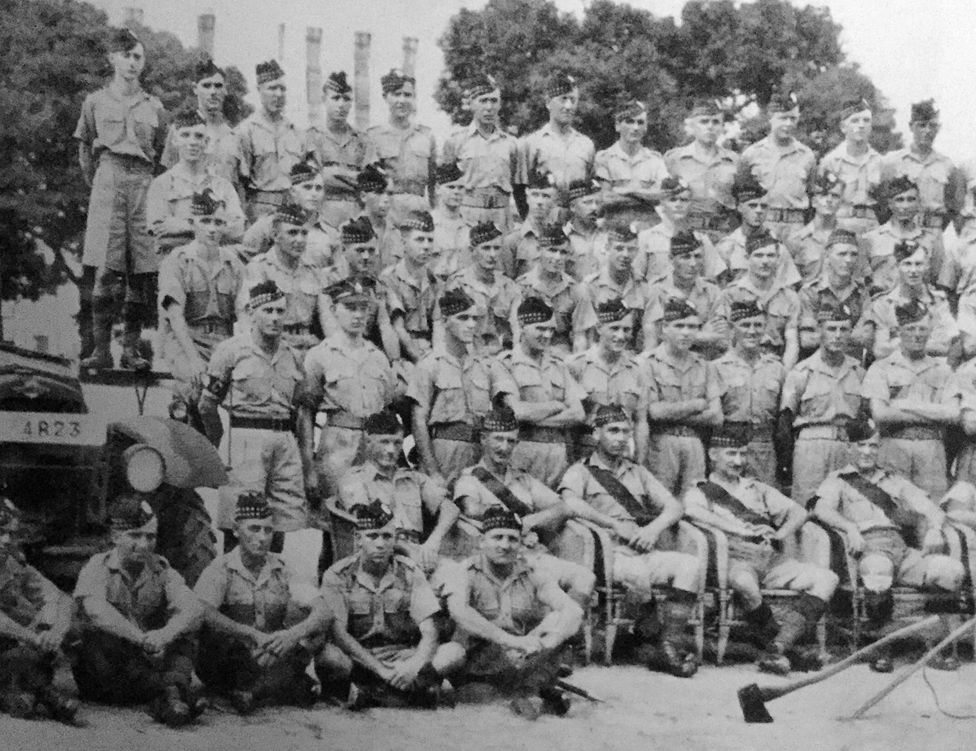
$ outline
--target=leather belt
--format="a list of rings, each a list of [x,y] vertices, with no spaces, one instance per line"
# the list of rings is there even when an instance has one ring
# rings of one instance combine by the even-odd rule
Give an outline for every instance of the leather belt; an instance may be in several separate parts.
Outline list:
[[[568,434],[565,428],[546,427],[528,424],[521,424],[519,430],[519,440],[523,441],[545,443],[563,444],[567,442]]]
[[[130,169],[137,169],[150,172],[153,168],[153,164],[145,158],[130,154],[122,154],[105,149],[98,155],[99,163],[103,160],[116,162],[120,165]]]
[[[509,203],[509,196],[498,188],[475,188],[473,189],[468,189],[462,198],[461,205],[471,208],[492,209],[502,209],[507,207]]]
[[[305,323],[295,323],[291,324],[282,324],[282,331],[289,334],[304,334],[309,333],[310,329],[309,325]]]
[[[419,181],[396,181],[393,187],[394,194],[408,194],[422,196],[425,194],[427,186],[426,183]]]
[[[471,425],[461,422],[451,423],[432,426],[432,433],[431,438],[436,439],[449,440],[474,443],[478,442],[479,431]]]
[[[874,211],[874,207],[869,205],[862,205],[852,205],[851,210],[850,217],[855,218],[870,218],[875,219],[876,215]]]
[[[846,426],[823,424],[821,425],[812,425],[801,427],[797,439],[820,440],[849,441]]]
[[[255,190],[248,193],[247,197],[249,201],[268,205],[279,206],[285,202],[285,198],[287,191],[277,191]]]
[[[252,429],[269,430],[279,432],[294,432],[295,424],[293,417],[283,418],[250,417],[231,415],[230,420],[231,427]]]
[[[725,421],[724,427],[735,427],[749,432],[750,436],[750,442],[763,443],[772,443],[774,439],[774,429],[771,425],[756,424],[745,421]]]
[[[329,412],[327,416],[328,422],[328,427],[338,427],[356,430],[363,430],[364,419],[353,415],[343,410]]]
[[[879,429],[880,438],[891,438],[905,440],[942,440],[942,431],[937,428],[922,426],[912,426],[897,428],[882,425]]]
[[[700,438],[698,431],[690,426],[678,424],[653,424],[651,427],[651,433],[681,437],[689,437]]]
[[[195,322],[188,324],[188,328],[195,333],[218,334],[230,335],[232,328],[232,324],[219,320],[206,320]]]
[[[766,217],[768,221],[786,223],[797,223],[801,224],[805,223],[806,215],[806,210],[793,208],[768,208]]]

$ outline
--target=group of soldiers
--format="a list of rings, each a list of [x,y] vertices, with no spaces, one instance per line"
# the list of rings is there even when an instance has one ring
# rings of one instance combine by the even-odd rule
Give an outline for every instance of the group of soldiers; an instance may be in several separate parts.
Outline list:
[[[777,91],[768,104],[769,135],[738,154],[721,145],[726,120],[714,102],[697,104],[685,120],[691,142],[661,154],[646,147],[647,108],[625,100],[612,113],[619,140],[602,151],[573,127],[580,91],[573,77],[557,72],[546,84],[547,124],[519,139],[498,121],[502,92],[492,76],[478,73],[464,88],[472,119],[438,148],[430,129],[414,122],[415,80],[396,69],[381,78],[390,120],[361,134],[348,123],[352,91],[342,71],[326,79],[323,120],[303,132],[285,117],[285,74],[274,60],[257,65],[258,111],[232,129],[222,116],[225,74],[209,59],[196,69],[196,104],[170,118],[139,83],[145,48],[128,30],[112,38],[113,80],[86,100],[77,133],[84,174],[93,175],[81,313],[92,317],[84,368],[112,368],[111,327],[122,310],[124,368],[150,368],[138,345],[142,326],[158,313],[161,356],[176,380],[175,409],[228,453],[231,469],[216,521],[226,549],[190,589],[153,549],[157,520],[137,495],[123,496],[109,509],[114,547],[84,567],[71,603],[16,555],[17,512],[8,502],[0,517],[0,661],[19,666],[0,701],[11,714],[73,718],[77,705],[51,689],[52,654],[68,643],[80,696],[97,701],[151,701],[155,716],[172,725],[189,723],[204,707],[191,684],[192,672],[244,714],[272,700],[310,706],[322,694],[356,707],[377,704],[435,707],[446,689],[490,685],[515,693],[511,708],[525,717],[568,712],[562,675],[594,595],[598,571],[552,554],[570,519],[602,530],[612,539],[612,577],[636,599],[633,635],[650,668],[688,678],[699,668],[683,637],[703,586],[698,558],[675,547],[670,530],[682,519],[724,533],[729,542],[729,581],[759,652],[759,669],[782,675],[810,660],[797,646],[824,614],[839,583],[836,572],[799,558],[789,543],[809,519],[838,532],[858,566],[869,618],[878,630],[890,622],[895,584],[958,594],[966,576],[961,562],[943,553],[948,523],[976,524],[976,358],[973,180],[932,147],[940,117],[931,100],[912,106],[910,146],[882,156],[870,146],[872,108],[860,99],[837,112],[842,142],[820,160],[794,136],[801,109],[794,95]],[[308,528],[322,529],[343,512],[356,522],[356,553],[333,563],[312,588],[297,580],[281,557]],[[778,616],[761,596],[766,587],[799,592]],[[476,529],[476,547],[455,555],[463,525]],[[890,672],[892,656],[884,651],[871,668]],[[953,670],[958,662],[948,653],[935,666]]]

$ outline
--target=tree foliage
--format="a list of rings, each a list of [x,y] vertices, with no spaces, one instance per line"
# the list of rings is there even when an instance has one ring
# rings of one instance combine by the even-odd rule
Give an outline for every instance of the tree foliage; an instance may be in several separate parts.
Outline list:
[[[110,29],[106,15],[89,4],[68,0],[0,0],[0,147],[4,159],[0,161],[0,271],[3,300],[21,296],[33,299],[74,277],[72,256],[80,256],[89,193],[77,164],[77,146],[73,136],[85,95],[108,82],[111,73],[105,46]],[[147,48],[147,67],[143,75],[143,85],[170,109],[192,95],[192,72],[201,51],[185,49],[174,35],[139,27],[135,29]],[[246,83],[238,70],[228,71],[230,115],[242,115]]]
[[[784,0],[762,0],[738,4],[730,0],[691,0],[683,7],[680,22],[609,0],[589,2],[581,19],[559,12],[550,0],[490,0],[482,11],[464,10],[454,17],[439,41],[447,68],[436,93],[439,104],[458,124],[469,121],[461,93],[464,83],[478,70],[495,74],[503,90],[502,120],[517,133],[526,133],[546,120],[543,86],[548,74],[560,68],[578,76],[581,92],[579,127],[604,148],[616,138],[609,112],[618,98],[629,94],[647,103],[649,111],[648,143],[662,151],[683,141],[683,119],[692,101],[705,97],[719,98],[740,122],[739,146],[763,136],[764,121],[750,115],[767,102],[775,89],[785,87],[796,91],[803,111],[799,136],[821,154],[841,140],[835,117],[839,101],[864,95],[882,115],[878,118],[874,144],[885,150],[900,144],[883,97],[866,76],[846,61],[839,42],[840,27],[823,7],[797,7]]]

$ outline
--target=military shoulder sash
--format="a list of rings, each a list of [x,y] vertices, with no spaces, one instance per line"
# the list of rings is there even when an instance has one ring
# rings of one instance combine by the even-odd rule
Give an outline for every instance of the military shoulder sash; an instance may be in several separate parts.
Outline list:
[[[914,513],[902,509],[891,495],[880,487],[857,472],[850,472],[838,475],[846,484],[880,509],[893,524],[900,526],[913,523],[914,519]]]
[[[773,521],[768,515],[761,514],[749,508],[724,488],[716,483],[709,481],[703,481],[698,484],[699,489],[711,503],[719,506],[729,511],[742,521],[748,524],[774,526]]]
[[[633,517],[636,524],[642,527],[654,520],[659,514],[648,509],[646,505],[636,498],[624,484],[607,469],[592,466],[587,461],[583,464],[596,482]]]
[[[509,510],[522,517],[532,514],[534,510],[522,501],[508,488],[499,480],[479,464],[471,470],[472,475],[494,496]]]

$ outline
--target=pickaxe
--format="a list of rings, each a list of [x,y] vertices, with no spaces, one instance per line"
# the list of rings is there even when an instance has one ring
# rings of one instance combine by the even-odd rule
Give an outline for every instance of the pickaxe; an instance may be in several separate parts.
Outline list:
[[[744,720],[748,723],[772,723],[773,719],[765,705],[767,701],[781,697],[797,690],[823,681],[843,671],[879,649],[910,635],[936,626],[940,621],[940,616],[934,615],[921,621],[904,627],[855,652],[843,660],[807,677],[779,686],[760,687],[753,683],[739,689],[737,693]]]

